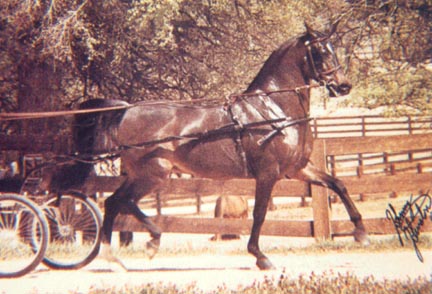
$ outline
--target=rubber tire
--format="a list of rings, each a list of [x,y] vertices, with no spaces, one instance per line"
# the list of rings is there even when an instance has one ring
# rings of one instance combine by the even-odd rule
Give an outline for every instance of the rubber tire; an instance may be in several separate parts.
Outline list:
[[[48,245],[49,235],[49,230],[47,221],[44,213],[35,202],[22,196],[15,194],[0,194],[0,202],[6,200],[11,201],[15,201],[28,208],[29,212],[30,211],[40,224],[40,229],[41,243],[39,251],[35,255],[33,260],[30,264],[23,268],[17,271],[13,272],[0,272],[0,278],[15,278],[20,277],[30,272],[36,268],[42,260],[45,254]]]
[[[63,195],[72,196],[73,198],[77,198],[83,201],[89,210],[91,210],[94,216],[95,216],[97,237],[96,237],[93,248],[87,256],[81,260],[77,262],[71,263],[66,263],[60,262],[45,256],[42,261],[45,265],[52,269],[61,270],[69,270],[82,268],[91,262],[98,255],[100,246],[101,238],[102,216],[100,210],[97,206],[95,202],[89,197],[82,193],[77,191],[70,191],[66,193],[62,193]],[[48,205],[49,202],[53,200],[53,197],[44,204]]]

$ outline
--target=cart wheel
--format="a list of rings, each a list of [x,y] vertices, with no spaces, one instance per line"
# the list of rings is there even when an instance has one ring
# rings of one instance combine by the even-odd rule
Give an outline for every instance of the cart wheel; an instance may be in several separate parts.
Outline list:
[[[81,193],[73,191],[52,198],[44,204],[44,210],[47,217],[51,235],[50,241],[43,261],[44,264],[53,269],[78,269],[88,264],[97,256],[99,249],[101,235],[100,234],[102,219],[99,209],[92,199]]]
[[[2,194],[0,197],[0,278],[12,278],[22,276],[36,268],[44,256],[46,251],[49,237],[49,232],[46,218],[42,210],[31,200],[15,194]]]

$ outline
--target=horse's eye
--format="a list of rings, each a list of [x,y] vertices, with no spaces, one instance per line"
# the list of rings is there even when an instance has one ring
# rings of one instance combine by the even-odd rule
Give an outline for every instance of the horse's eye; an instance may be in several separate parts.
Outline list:
[[[319,47],[322,54],[326,54],[327,52],[326,48],[322,45],[319,46],[321,47]]]
[[[323,53],[321,49],[322,48],[315,48],[314,57],[317,63],[318,62],[322,62],[323,58]]]
[[[324,55],[328,55],[330,53],[326,46],[322,45],[324,44],[319,44],[318,49],[319,52]]]

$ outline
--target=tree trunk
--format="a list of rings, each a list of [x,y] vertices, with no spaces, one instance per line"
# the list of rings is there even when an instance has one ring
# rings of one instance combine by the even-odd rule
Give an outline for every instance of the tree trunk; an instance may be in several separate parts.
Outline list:
[[[61,100],[63,93],[61,85],[62,73],[60,69],[56,69],[46,63],[42,63],[29,60],[21,62],[18,72],[19,85],[18,94],[18,107],[20,112],[29,112],[52,111],[61,109],[62,105]],[[44,135],[57,134],[60,130],[62,124],[55,118],[49,119],[34,119],[30,121],[22,121],[20,130],[22,134]]]

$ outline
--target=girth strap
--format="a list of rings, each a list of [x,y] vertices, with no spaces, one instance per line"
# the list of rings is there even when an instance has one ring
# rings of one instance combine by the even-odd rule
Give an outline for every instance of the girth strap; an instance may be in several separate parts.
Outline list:
[[[243,129],[244,131],[244,127],[238,119],[233,113],[231,107],[228,107],[227,110],[231,119],[234,124],[236,132],[236,136],[234,140],[236,145],[236,150],[242,162],[243,169],[244,173],[244,176],[248,176],[249,171],[249,167],[247,163],[246,153],[245,153],[241,139],[241,133]]]
[[[274,129],[257,141],[257,143],[260,147],[261,146],[267,142],[269,140],[279,133],[284,129],[293,125],[294,125],[312,120],[312,118],[302,118],[304,119],[292,120],[287,120],[282,123]]]

